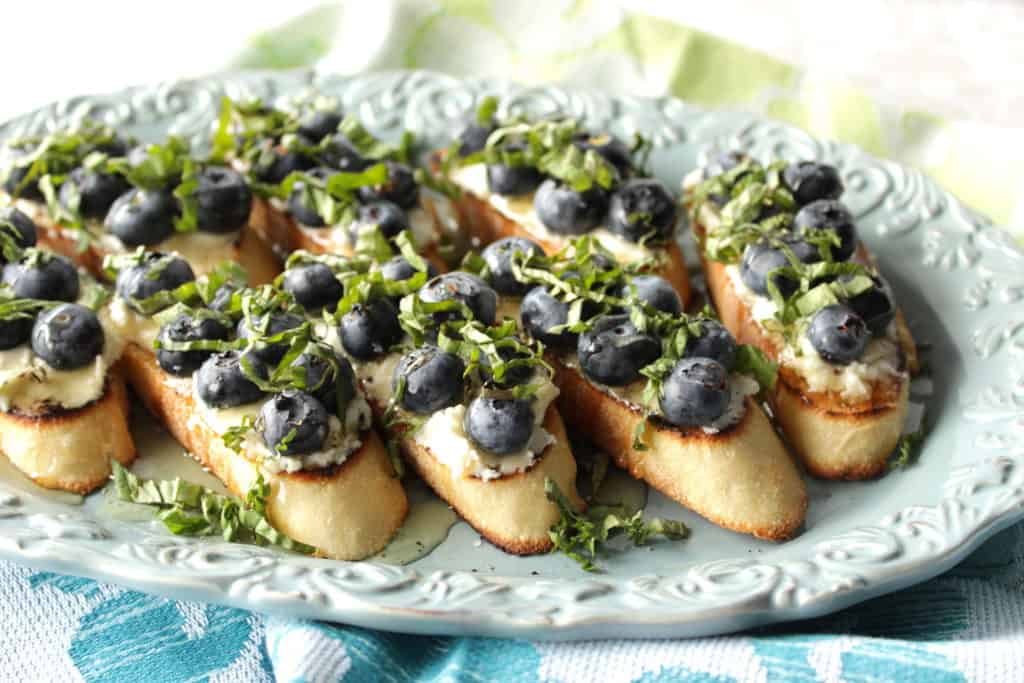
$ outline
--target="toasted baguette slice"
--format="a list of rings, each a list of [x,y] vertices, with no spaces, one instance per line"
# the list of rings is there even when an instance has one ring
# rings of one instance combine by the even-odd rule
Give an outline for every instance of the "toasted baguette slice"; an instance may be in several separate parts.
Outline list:
[[[349,240],[331,239],[329,228],[324,228],[322,236],[314,229],[305,230],[285,212],[277,209],[267,199],[255,197],[249,223],[258,234],[280,254],[285,255],[298,250],[304,250],[313,253],[326,253],[352,256],[354,252]],[[439,250],[439,243],[435,242],[422,249],[420,254],[437,268],[439,273],[447,271],[448,267]],[[439,231],[444,228],[433,204],[425,201],[424,206],[435,226]]]
[[[323,556],[345,560],[363,559],[383,549],[404,521],[408,510],[408,502],[401,484],[395,476],[383,444],[373,430],[366,430],[361,447],[339,466],[293,473],[262,473],[270,488],[267,511],[271,523],[279,530],[297,540],[316,547]],[[243,496],[256,479],[259,470],[257,464],[225,446],[222,439],[200,420],[192,419],[196,409],[192,394],[167,382],[167,374],[159,367],[153,354],[134,344],[128,344],[123,361],[128,379],[149,409],[196,459],[220,479],[236,495]]]
[[[503,214],[484,199],[470,192],[463,190],[459,198],[453,201],[460,226],[464,230],[470,232],[470,236],[485,245],[502,238],[514,236],[523,237],[534,241],[548,254],[552,254],[565,247],[564,243],[543,238],[535,234],[525,226]],[[673,241],[664,248],[665,262],[654,272],[666,279],[678,293],[685,307],[690,301],[691,291],[687,270],[679,245]]]
[[[88,493],[104,484],[111,474],[111,458],[124,465],[130,464],[136,457],[136,450],[128,426],[129,409],[124,380],[119,366],[115,365],[108,374],[103,394],[97,399],[76,409],[54,409],[36,414],[0,412],[0,449],[18,469],[40,486],[83,494]]]
[[[641,409],[602,391],[586,379],[578,369],[566,366],[551,356],[560,392],[557,405],[567,420],[584,431],[596,445],[609,454],[619,466],[681,504],[721,527],[769,540],[785,540],[795,535],[804,522],[808,499],[804,481],[763,412],[750,398],[746,399],[746,412],[738,424],[717,434],[709,434],[700,429],[682,430],[657,419],[648,421],[643,437],[646,451],[633,448],[636,426],[645,418]]]

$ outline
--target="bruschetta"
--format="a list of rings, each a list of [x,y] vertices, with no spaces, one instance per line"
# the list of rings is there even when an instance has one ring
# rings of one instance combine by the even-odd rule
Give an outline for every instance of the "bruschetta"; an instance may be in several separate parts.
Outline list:
[[[283,275],[283,287],[307,304],[307,314],[315,316],[336,349],[350,358],[379,422],[390,442],[429,485],[484,537],[507,552],[523,555],[551,550],[550,528],[561,518],[558,507],[545,496],[545,480],[550,479],[578,510],[583,504],[576,491],[576,466],[554,398],[559,394],[537,349],[518,338],[515,322],[496,326],[497,294],[473,274],[455,272],[429,278],[429,263],[411,250],[411,240],[400,237],[404,254],[383,264],[357,266],[341,258],[295,253]],[[330,272],[334,272],[337,286],[323,285]],[[331,288],[333,296],[320,295]]]
[[[505,237],[518,236],[530,239],[549,254],[561,251],[575,236],[590,235],[625,262],[640,264],[641,269],[660,275],[672,284],[685,305],[690,301],[690,286],[683,257],[675,237],[679,222],[679,212],[670,189],[644,169],[648,147],[639,136],[632,148],[610,133],[589,131],[573,119],[527,121],[521,118],[497,120],[498,103],[490,98],[482,103],[475,122],[467,126],[449,148],[434,155],[433,172],[461,191],[454,201],[461,226],[483,245]]]
[[[128,426],[128,404],[121,369],[122,341],[112,325],[106,303],[108,295],[105,289],[61,256],[34,248],[35,231],[30,219],[9,209],[0,209],[0,240],[3,244],[2,281],[0,285],[0,450],[21,472],[43,487],[85,494],[104,484],[111,473],[111,460],[127,465],[137,456]]]
[[[827,479],[865,479],[881,474],[901,435],[907,411],[911,372],[917,367],[916,347],[892,292],[858,235],[852,213],[839,201],[844,188],[836,168],[816,162],[761,164],[740,154],[728,153],[687,177],[684,183],[685,203],[700,250],[710,294],[724,323],[739,341],[757,346],[779,364],[779,380],[770,397],[772,410],[787,439],[810,473]]]
[[[230,167],[208,163],[192,154],[184,140],[172,137],[162,144],[131,146],[135,141],[123,139],[109,128],[87,121],[76,128],[56,131],[45,136],[16,139],[7,143],[8,162],[3,171],[4,200],[32,218],[39,226],[39,242],[99,275],[105,255],[131,252],[138,247],[182,254],[199,274],[205,274],[225,259],[246,263],[253,284],[269,282],[280,270],[280,263],[268,245],[248,225],[253,195],[245,179]]]
[[[372,428],[370,408],[358,386],[350,363],[317,337],[291,296],[268,285],[255,289],[245,288],[237,269],[227,266],[199,280],[181,257],[141,251],[106,262],[116,284],[112,318],[128,341],[123,364],[128,380],[149,409],[187,450],[237,495],[244,496],[261,475],[269,490],[265,512],[277,530],[329,557],[354,561],[380,552],[404,521],[409,505],[380,439]]]
[[[504,297],[503,316],[520,320],[524,333],[545,345],[559,391],[558,406],[566,420],[626,470],[678,502],[724,528],[776,541],[795,536],[804,521],[808,498],[803,479],[760,406],[757,397],[773,383],[774,367],[759,351],[739,344],[720,322],[706,315],[687,316],[678,293],[667,280],[620,263],[593,237],[577,238],[555,255],[546,256],[538,245],[518,236],[492,243],[470,264]]]

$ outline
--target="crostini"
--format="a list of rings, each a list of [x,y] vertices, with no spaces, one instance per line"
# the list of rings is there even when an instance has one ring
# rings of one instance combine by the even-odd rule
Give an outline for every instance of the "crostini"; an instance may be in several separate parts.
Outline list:
[[[215,157],[229,161],[248,178],[256,194],[250,223],[284,254],[295,250],[352,255],[365,237],[363,233],[373,227],[390,240],[403,231],[409,230],[418,251],[438,268],[443,268],[442,245],[457,227],[450,201],[441,193],[422,184],[427,177],[413,169],[408,135],[400,145],[389,145],[375,138],[352,116],[344,117],[327,102],[314,102],[292,109],[274,109],[257,102],[242,103],[225,100],[212,146]]]
[[[700,250],[710,294],[724,323],[740,342],[756,345],[779,364],[779,380],[770,397],[773,413],[791,445],[812,475],[830,479],[865,479],[881,474],[901,435],[908,406],[910,374],[917,366],[916,347],[891,290],[858,236],[853,216],[839,200],[844,188],[836,168],[812,161],[763,165],[738,153],[726,153],[684,180],[685,203]]]
[[[562,250],[575,236],[590,235],[625,262],[641,264],[641,269],[660,275],[672,284],[685,305],[690,301],[690,286],[683,257],[676,239],[679,213],[671,191],[644,169],[649,148],[640,136],[631,148],[611,134],[590,132],[573,119],[527,121],[519,117],[500,121],[495,116],[499,103],[491,98],[481,104],[476,121],[467,126],[449,148],[434,155],[433,171],[461,191],[454,201],[461,226],[483,245],[504,237],[521,236],[537,243],[548,255]]]
[[[803,479],[755,398],[774,381],[774,366],[758,350],[738,344],[720,322],[706,315],[686,316],[680,296],[666,279],[622,265],[593,237],[577,238],[555,255],[545,256],[538,245],[518,236],[494,242],[466,266],[476,269],[504,297],[503,315],[521,320],[523,331],[546,347],[548,360],[555,369],[559,408],[567,421],[633,475],[721,527],[767,539],[782,540],[796,535],[805,518],[807,495]]]
[[[128,342],[123,363],[128,380],[148,408],[202,465],[210,470],[236,495],[243,496],[261,478],[269,488],[265,513],[275,529],[329,557],[348,560],[363,559],[381,550],[403,523],[409,504],[380,439],[372,428],[370,410],[348,361],[319,339],[290,295],[270,286],[243,288],[244,275],[229,265],[197,281],[188,263],[178,256],[141,251],[107,260],[107,267],[116,282],[112,319]]]
[[[429,278],[429,263],[414,252],[405,233],[398,238],[404,254],[383,264],[358,263],[340,257],[295,253],[283,275],[283,287],[307,304],[307,315],[315,316],[338,351],[350,358],[374,411],[390,442],[445,501],[490,542],[510,553],[525,555],[551,550],[550,528],[560,519],[559,508],[545,495],[545,480],[549,478],[578,510],[583,505],[576,491],[576,466],[554,398],[559,394],[537,349],[518,339],[515,322],[496,326],[497,294],[475,276],[460,271]],[[336,285],[324,285],[333,271]]]
[[[128,404],[120,364],[123,345],[110,320],[106,304],[109,292],[61,256],[35,248],[35,227],[27,217],[9,208],[0,210],[0,241],[2,245],[2,283],[0,287],[0,451],[23,473],[43,487],[85,494],[105,484],[111,472],[111,460],[127,465],[137,456],[128,426]]]
[[[268,283],[280,270],[280,262],[264,240],[248,226],[253,194],[242,176],[229,167],[209,163],[193,155],[184,141],[172,137],[162,144],[137,145],[104,126],[87,121],[76,128],[56,131],[45,136],[20,138],[7,143],[8,162],[3,171],[4,199],[37,222],[41,245],[69,257],[95,274],[100,274],[105,255],[131,252],[138,246],[184,256],[198,273],[205,274],[225,259],[246,263],[253,284]]]

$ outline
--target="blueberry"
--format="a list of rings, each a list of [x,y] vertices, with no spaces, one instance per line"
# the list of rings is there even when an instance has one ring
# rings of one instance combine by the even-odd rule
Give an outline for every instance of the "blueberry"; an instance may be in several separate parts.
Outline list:
[[[106,230],[117,237],[127,246],[154,245],[164,240],[173,234],[175,230],[174,222],[180,211],[179,204],[170,190],[154,190],[132,189],[115,200],[106,216],[104,223]]]
[[[518,365],[507,367],[500,381],[495,378],[492,371],[490,361],[487,355],[481,353],[479,369],[482,381],[487,385],[505,389],[523,384],[533,376],[535,370],[529,365]],[[505,363],[530,357],[530,355],[522,351],[517,351],[510,347],[498,347],[498,354]]]
[[[105,141],[95,145],[94,150],[100,152],[108,157],[125,157],[129,151],[129,142],[117,134],[113,134]]]
[[[394,239],[400,232],[410,229],[409,221],[405,211],[393,202],[385,200],[376,200],[359,206],[357,223],[353,226],[354,240],[358,235],[359,230],[368,226],[377,226],[383,236],[387,239]]]
[[[848,365],[862,356],[870,339],[870,334],[864,320],[847,304],[833,304],[819,309],[812,317],[806,333],[809,340],[819,355],[827,362],[839,365]]]
[[[489,190],[500,195],[511,196],[531,194],[540,184],[545,177],[534,166],[526,165],[487,164],[486,169]],[[525,144],[519,143],[514,143],[506,147],[506,151],[519,151],[525,149]]]
[[[262,405],[260,412],[261,434],[266,445],[270,450],[285,456],[303,455],[318,451],[323,447],[329,432],[329,419],[327,410],[314,396],[302,391],[288,389],[273,396]]]
[[[292,364],[292,370],[301,372],[303,379],[301,388],[317,397],[330,412],[334,412],[340,396],[341,403],[346,404],[355,396],[356,378],[351,364],[346,358],[336,355],[329,359],[321,355],[303,351]]]
[[[100,220],[104,218],[117,198],[130,190],[130,186],[122,176],[94,171],[81,167],[73,170],[61,186],[59,196],[60,203],[66,208],[70,207],[74,192],[77,191],[79,198],[78,210],[83,218]]]
[[[333,110],[312,110],[307,112],[299,119],[298,133],[315,143],[336,132],[343,118],[340,112]]]
[[[604,220],[608,211],[609,203],[608,193],[596,184],[582,194],[553,179],[548,179],[541,184],[534,197],[534,208],[539,219],[548,228],[556,233],[566,235],[579,235],[599,226]]]
[[[723,174],[747,160],[747,156],[740,152],[732,150],[720,153],[706,163],[702,170],[703,179],[708,179]]]
[[[518,281],[513,274],[512,265],[512,256],[517,253],[544,256],[544,252],[539,245],[528,239],[520,237],[506,237],[490,244],[482,251],[481,255],[488,267],[490,284],[500,295],[521,296],[526,292],[530,285]]]
[[[620,139],[609,134],[594,135],[584,134],[574,143],[584,151],[591,150],[596,152],[613,166],[621,177],[626,177],[632,173],[632,154],[630,148]]]
[[[313,311],[326,307],[333,307],[343,295],[343,287],[329,266],[322,263],[311,263],[292,267],[285,271],[282,284],[282,288],[293,296],[300,305],[309,311]]]
[[[231,283],[225,283],[218,288],[214,294],[208,305],[210,309],[220,312],[225,312],[231,305],[233,295],[239,290],[239,287]]]
[[[80,288],[78,272],[70,261],[62,256],[45,252],[30,252],[19,261],[6,264],[3,268],[2,279],[4,284],[10,285],[15,295],[19,298],[40,299],[54,301],[74,301],[79,297]]]
[[[497,307],[497,293],[479,277],[462,271],[455,271],[440,275],[430,280],[420,289],[419,296],[425,302],[460,301],[468,307],[474,319],[490,326],[495,322]],[[458,310],[435,312],[434,319],[439,322],[460,318],[463,314]]]
[[[380,271],[382,276],[385,280],[398,282],[407,280],[413,277],[419,272],[401,255],[397,255],[380,265]],[[427,274],[428,278],[434,278],[437,274],[437,270],[435,266],[428,261],[427,264]]]
[[[458,152],[459,156],[467,156],[484,149],[488,138],[495,129],[495,125],[482,126],[475,122],[473,122],[464,127],[460,132],[457,137],[459,143]]]
[[[398,310],[390,300],[385,298],[378,298],[362,303],[357,303],[343,315],[339,323],[338,332],[343,347],[347,353],[360,360],[367,360],[386,352],[405,336],[398,320]]]
[[[103,351],[104,343],[104,333],[103,328],[95,312],[80,304],[64,303],[41,313],[36,320],[31,333],[31,345],[34,353],[52,367],[58,370],[71,370],[85,366]]]
[[[895,310],[890,286],[880,277],[873,277],[875,286],[851,298],[846,302],[865,322],[872,335],[881,337],[885,335],[889,325],[895,317]],[[840,276],[840,280],[847,280],[850,276]]]
[[[655,336],[639,332],[627,315],[604,315],[595,320],[591,328],[580,336],[577,348],[580,367],[587,377],[597,382],[611,386],[620,386],[628,384],[641,378],[640,370],[659,358],[661,354],[661,343]]]
[[[727,370],[731,370],[736,361],[737,345],[734,337],[719,321],[711,319],[702,319],[700,323],[700,335],[688,337],[684,357],[709,358],[718,362]]]
[[[413,350],[402,357],[396,366],[392,378],[392,390],[397,392],[401,381],[404,380],[405,386],[400,401],[403,408],[417,414],[428,414],[456,404],[462,400],[464,384],[463,377],[465,366],[460,357],[431,346],[425,346]]]
[[[30,337],[34,323],[34,319],[31,315],[26,317],[17,317],[0,320],[0,350],[8,350],[16,347],[27,341]]]
[[[195,280],[195,276],[189,264],[179,256],[167,255],[156,252],[145,252],[140,263],[124,269],[117,276],[114,289],[131,307],[139,312],[144,312],[136,307],[133,301],[141,301],[163,291],[171,291],[184,284]]]
[[[360,172],[369,166],[373,162],[364,158],[345,136],[336,133],[329,141],[321,153],[321,158],[324,164],[332,169],[350,173]]]
[[[214,318],[206,317],[199,317],[183,313],[163,325],[158,333],[158,339],[164,342],[182,342],[228,340],[231,330],[222,322]],[[201,350],[190,350],[180,351],[161,348],[156,351],[157,360],[161,368],[175,376],[189,376],[201,366],[206,359],[213,355],[213,351]]]
[[[626,182],[612,194],[609,207],[608,224],[609,230],[631,241],[638,242],[645,237],[664,239],[671,237],[674,231],[676,222],[676,204],[665,185],[656,179],[646,178],[637,178]]]
[[[15,197],[38,201],[42,201],[44,198],[39,188],[38,178],[34,178],[30,180],[26,180],[31,168],[31,164],[23,166],[13,165],[8,167],[3,184],[3,189],[9,194]]]
[[[404,209],[414,208],[418,204],[419,194],[419,188],[415,180],[413,170],[405,164],[393,161],[386,161],[388,176],[387,181],[380,185],[358,187],[358,195],[363,202],[371,202],[375,200],[387,200]]]
[[[244,178],[234,170],[226,167],[214,166],[203,169],[198,175],[198,185],[194,195],[197,205],[198,230],[219,234],[229,233],[240,229],[248,220],[251,210],[253,199],[252,192]]]
[[[239,354],[235,352],[212,355],[196,371],[195,384],[198,395],[207,406],[214,408],[228,408],[251,403],[263,397],[264,393],[257,385],[246,376],[241,367]],[[258,358],[248,354],[245,360],[259,376],[266,377],[268,373],[266,365]]]
[[[549,332],[555,327],[566,324],[570,310],[570,305],[553,297],[544,286],[535,286],[524,297],[520,306],[520,315],[522,326],[531,337],[549,346],[561,349],[573,348],[576,344],[577,335],[568,331],[556,333]]]
[[[236,334],[239,339],[247,340],[259,337],[252,349],[248,352],[268,364],[275,365],[280,361],[287,352],[290,343],[286,341],[269,343],[264,340],[299,327],[305,322],[300,316],[288,312],[276,311],[258,317],[252,320],[252,324],[244,317],[237,323]]]
[[[315,228],[323,227],[327,224],[317,211],[315,207],[307,206],[304,201],[305,189],[303,180],[295,183],[292,192],[287,201],[287,211],[296,221],[302,225]],[[321,167],[317,167],[309,170],[307,174],[315,179],[326,183],[329,178],[337,172],[332,169]]]
[[[844,187],[837,170],[833,166],[813,161],[801,161],[786,166],[782,175],[783,182],[790,190],[797,204],[802,206],[821,199],[836,199],[843,193]]]
[[[38,230],[35,222],[27,215],[15,207],[0,208],[0,231],[12,237],[15,244],[23,249],[36,246]]]
[[[682,303],[678,294],[669,282],[662,277],[654,275],[636,275],[620,291],[619,296],[624,299],[633,295],[635,288],[635,294],[639,300],[646,303],[656,309],[676,316],[682,312]]]
[[[499,455],[506,455],[522,451],[528,444],[532,435],[534,426],[534,418],[531,406],[528,400],[509,398],[478,397],[469,403],[464,420],[464,428],[471,441],[484,450]]]
[[[295,151],[271,149],[260,155],[253,166],[252,173],[257,180],[264,183],[275,184],[281,183],[287,176],[293,172],[310,170],[314,165],[314,161],[303,154]]]
[[[730,394],[727,369],[714,359],[699,357],[689,357],[679,360],[672,371],[664,381],[661,388],[660,405],[664,418],[673,425],[686,428],[708,425],[724,413],[730,403]]]
[[[795,233],[801,236],[804,231],[812,228],[825,229],[833,229],[840,239],[840,245],[831,247],[833,259],[837,261],[844,261],[850,258],[856,249],[857,233],[853,216],[845,206],[837,200],[825,199],[814,201],[804,206],[796,213],[793,224]]]
[[[754,292],[763,296],[769,296],[767,281],[769,273],[778,268],[787,267],[791,265],[784,250],[762,240],[748,245],[744,251],[740,269],[742,281]],[[802,263],[812,263],[820,260],[820,255],[817,248],[803,241],[794,240],[787,242],[787,246]],[[788,296],[796,290],[798,283],[788,277],[776,276],[774,282],[784,297]]]

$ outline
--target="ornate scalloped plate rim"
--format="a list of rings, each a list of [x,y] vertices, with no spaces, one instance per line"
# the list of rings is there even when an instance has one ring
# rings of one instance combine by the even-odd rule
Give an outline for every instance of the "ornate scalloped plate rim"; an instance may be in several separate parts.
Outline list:
[[[0,556],[42,569],[81,575],[179,599],[199,599],[289,616],[325,619],[396,631],[564,639],[711,635],[767,624],[815,617],[926,580],[952,567],[988,537],[1024,517],[1024,452],[1012,448],[1012,435],[987,433],[1004,451],[949,470],[942,497],[936,505],[911,507],[886,516],[875,526],[861,526],[815,544],[803,560],[761,564],[748,560],[709,562],[668,577],[646,576],[541,580],[416,569],[312,559],[222,543],[148,535],[133,544],[85,516],[29,509],[0,482]],[[129,89],[121,94],[68,99],[0,126],[0,135],[27,128],[37,129],[104,103],[110,117],[181,117],[198,131],[204,122],[201,112],[188,111],[188,94],[208,108],[223,91],[280,94],[311,85],[341,91],[346,105],[372,106],[375,97],[385,105],[385,124],[425,128],[462,115],[482,92],[509,92],[528,106],[534,96],[541,106],[563,108],[611,123],[639,117],[643,125],[655,124],[655,141],[666,146],[687,138],[690,119],[712,120],[726,113],[704,113],[671,98],[617,98],[595,93],[476,80],[465,81],[426,72],[388,72],[350,78],[299,70],[272,74],[255,72]],[[928,227],[923,244],[925,264],[950,269],[980,265],[982,248],[1015,259],[1024,259],[1003,233],[916,171],[901,171],[905,187],[891,188],[857,207],[861,216],[881,208],[895,214],[878,225],[879,234],[903,234],[947,211],[956,218],[957,227]],[[899,169],[895,164],[874,160],[849,145],[819,142],[782,124],[747,117],[727,138],[750,149],[760,143],[757,128],[815,146],[813,152],[851,162],[850,179],[862,184],[872,172]],[[1004,302],[1016,302],[1014,288],[998,278],[1008,270],[985,266],[982,279],[966,292],[963,303],[968,310],[985,307],[989,290],[1000,285]],[[979,342],[980,328],[974,335],[974,349],[983,361],[1006,344],[1014,354],[1024,349],[1013,327],[1004,325]],[[1005,394],[992,398],[991,414],[1002,408],[1002,420],[1024,419],[1014,387],[1008,409]],[[929,552],[910,553],[886,547],[932,534]],[[815,572],[827,575],[838,563],[853,566],[817,588],[807,577]],[[847,551],[862,545],[881,555],[858,559]],[[944,237],[958,240],[952,250],[940,251]],[[704,592],[718,584],[727,590]],[[721,141],[705,139],[713,149]],[[920,205],[910,206],[916,192]]]

